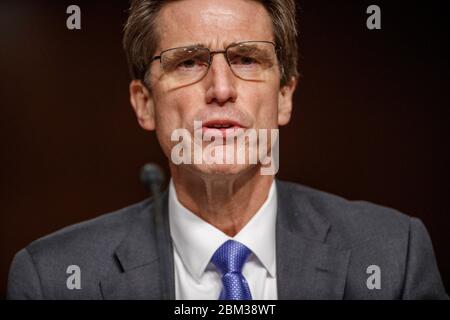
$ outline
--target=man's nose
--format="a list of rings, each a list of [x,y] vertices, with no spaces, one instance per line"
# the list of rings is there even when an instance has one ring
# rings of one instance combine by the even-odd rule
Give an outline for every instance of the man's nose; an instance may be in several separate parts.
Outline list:
[[[228,102],[233,102],[237,99],[236,82],[237,78],[233,73],[228,63],[224,54],[215,54],[212,58],[212,60],[207,77],[206,82],[207,88],[206,99],[208,104],[215,102],[221,106],[225,105]]]

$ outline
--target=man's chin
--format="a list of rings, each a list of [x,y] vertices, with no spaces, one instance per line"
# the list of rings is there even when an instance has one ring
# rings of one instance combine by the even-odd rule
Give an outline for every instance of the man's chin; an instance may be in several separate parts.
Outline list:
[[[230,176],[237,176],[245,173],[251,170],[256,170],[258,165],[252,164],[190,164],[192,165],[187,165],[188,169],[192,172],[196,173],[200,176],[225,176],[223,177]]]

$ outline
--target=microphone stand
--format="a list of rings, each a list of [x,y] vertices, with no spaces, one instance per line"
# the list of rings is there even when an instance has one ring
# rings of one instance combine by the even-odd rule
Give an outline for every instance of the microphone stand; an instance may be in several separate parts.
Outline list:
[[[159,272],[160,278],[159,278],[162,300],[170,300],[170,283],[173,276],[173,270],[171,270],[169,257],[166,249],[169,245],[170,249],[170,238],[168,233],[165,229],[163,213],[163,198],[160,189],[162,186],[164,179],[163,171],[156,165],[151,163],[144,166],[141,171],[141,180],[149,191],[151,191],[153,200],[153,214],[155,230],[155,241],[158,258]]]

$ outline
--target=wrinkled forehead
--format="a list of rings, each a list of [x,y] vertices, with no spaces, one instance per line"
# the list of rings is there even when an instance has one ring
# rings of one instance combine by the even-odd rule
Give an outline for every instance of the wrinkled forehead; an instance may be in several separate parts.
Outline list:
[[[273,41],[273,33],[272,22],[268,13],[262,4],[256,1],[250,0],[228,0],[224,1],[210,0],[184,0],[170,2],[164,6],[158,14],[157,25],[157,30],[160,40],[156,51],[161,51],[169,48],[199,44],[215,50],[223,49],[229,44],[243,41],[254,40],[258,40]]]

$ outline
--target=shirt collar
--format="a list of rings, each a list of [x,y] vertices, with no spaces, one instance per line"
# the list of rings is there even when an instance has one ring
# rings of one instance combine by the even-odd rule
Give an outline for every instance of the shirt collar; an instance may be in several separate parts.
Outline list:
[[[275,180],[272,184],[267,198],[261,207],[248,223],[244,227],[234,238],[230,237],[221,231],[205,221],[184,207],[178,200],[172,178],[169,187],[169,212],[170,232],[175,248],[180,256],[183,263],[194,278],[198,281],[203,274],[214,252],[227,240],[232,239],[241,242],[249,248],[267,270],[272,277],[275,277],[276,271],[276,261],[275,231],[277,207],[277,197]]]

